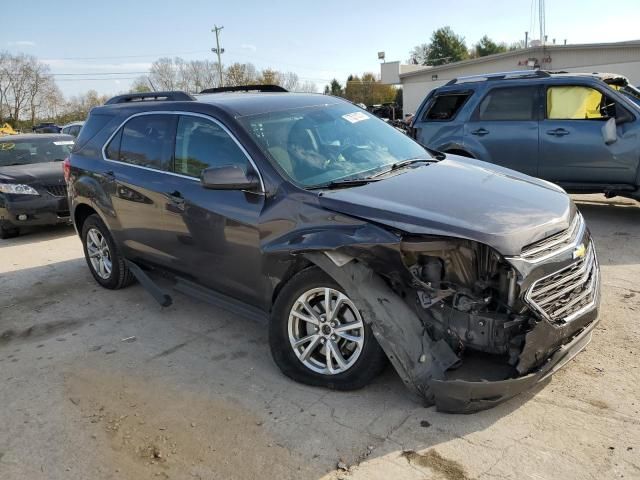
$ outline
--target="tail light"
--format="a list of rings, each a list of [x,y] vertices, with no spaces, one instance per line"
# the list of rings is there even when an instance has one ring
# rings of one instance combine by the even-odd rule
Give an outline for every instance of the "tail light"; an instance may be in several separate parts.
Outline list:
[[[65,182],[68,183],[70,178],[70,173],[71,169],[70,158],[68,157],[64,159],[63,164],[63,170]]]

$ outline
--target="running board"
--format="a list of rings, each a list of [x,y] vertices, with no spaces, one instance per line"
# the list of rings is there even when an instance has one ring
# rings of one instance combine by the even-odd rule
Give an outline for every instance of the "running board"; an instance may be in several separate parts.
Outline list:
[[[175,277],[176,282],[173,288],[180,292],[233,313],[238,314],[246,318],[263,324],[268,322],[268,315],[263,310],[207,288],[181,277]]]
[[[173,304],[172,297],[168,294],[153,281],[137,264],[129,260],[125,259],[125,263],[129,269],[131,271],[138,281],[153,298],[163,307],[167,307]]]

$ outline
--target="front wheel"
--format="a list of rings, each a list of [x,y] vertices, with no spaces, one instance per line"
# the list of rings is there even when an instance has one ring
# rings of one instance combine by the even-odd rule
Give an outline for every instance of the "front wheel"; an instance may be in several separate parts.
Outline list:
[[[372,332],[353,302],[339,285],[318,268],[311,268],[298,273],[285,285],[274,306],[270,326],[270,345],[273,358],[284,374],[297,381],[308,384],[342,390],[350,390],[363,387],[379,374],[386,364],[386,357],[374,337]]]

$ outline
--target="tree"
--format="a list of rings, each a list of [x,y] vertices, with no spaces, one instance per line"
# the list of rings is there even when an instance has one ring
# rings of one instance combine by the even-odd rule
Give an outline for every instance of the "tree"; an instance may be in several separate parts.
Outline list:
[[[486,35],[484,35],[475,46],[475,53],[477,57],[482,57],[499,53],[507,52],[507,46],[503,43],[498,44],[493,41]]]
[[[330,85],[327,85],[325,89],[325,94],[336,96],[343,96],[344,92],[342,86],[338,81],[338,80],[334,78],[330,83]]]
[[[393,86],[380,83],[380,82],[373,73],[364,73],[361,78],[356,75],[349,75],[344,92],[344,97],[354,103],[362,103],[368,106],[390,102],[394,101],[396,94],[396,90]]]
[[[145,93],[153,91],[149,82],[149,76],[141,76],[136,78],[132,84],[130,88],[130,93]]]
[[[437,66],[459,61],[468,58],[468,52],[464,41],[464,37],[455,34],[450,27],[446,26],[433,31],[429,44],[424,44],[414,47],[411,53],[412,61],[419,64],[426,65]]]
[[[250,85],[255,83],[257,78],[257,73],[253,64],[249,63],[245,63],[241,64],[236,62],[227,67],[224,74],[226,86],[231,86]]]
[[[414,47],[410,54],[410,63],[424,65],[428,65],[428,60],[430,48],[430,44],[422,44]]]

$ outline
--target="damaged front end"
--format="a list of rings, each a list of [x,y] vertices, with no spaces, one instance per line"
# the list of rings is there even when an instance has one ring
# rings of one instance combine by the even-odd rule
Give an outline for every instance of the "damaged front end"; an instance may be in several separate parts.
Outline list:
[[[370,323],[375,336],[405,383],[429,404],[435,404],[440,411],[468,413],[492,407],[543,381],[586,346],[596,323],[599,298],[599,272],[595,248],[581,216],[577,212],[569,228],[523,248],[519,256],[504,257],[490,247],[470,240],[441,237],[401,235],[398,244],[375,248],[352,246],[331,251],[304,253],[307,257],[334,278],[344,287]]]

